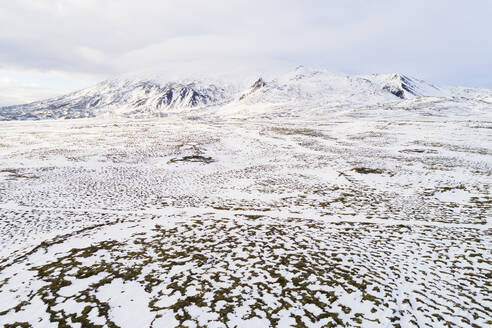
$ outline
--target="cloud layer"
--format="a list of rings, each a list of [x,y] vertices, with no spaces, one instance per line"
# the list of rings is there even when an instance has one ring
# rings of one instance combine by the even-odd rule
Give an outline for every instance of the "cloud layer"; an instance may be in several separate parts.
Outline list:
[[[307,66],[324,67],[334,71],[350,73],[402,72],[442,84],[457,84],[492,88],[492,45],[490,15],[492,11],[492,2],[487,0],[464,1],[442,0],[427,1],[367,0],[297,1],[284,0],[260,1],[212,1],[168,0],[164,1],[96,0],[55,0],[49,1],[17,0],[3,2],[0,8],[0,70],[12,72],[31,71],[61,74],[83,83],[87,83],[114,75],[142,70],[163,69],[170,71],[217,71],[257,73],[302,64]]]

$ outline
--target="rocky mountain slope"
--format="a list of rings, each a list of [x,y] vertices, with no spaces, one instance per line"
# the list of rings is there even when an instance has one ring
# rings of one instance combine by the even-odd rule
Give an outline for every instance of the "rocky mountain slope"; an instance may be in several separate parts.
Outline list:
[[[27,119],[38,119],[75,118],[92,117],[107,114],[113,114],[127,116],[159,115],[161,113],[189,108],[202,107],[212,104],[218,104],[230,99],[231,92],[226,87],[203,83],[198,81],[161,83],[151,80],[124,80],[112,80],[104,81],[92,87],[59,97],[27,104],[4,107],[0,108],[0,118],[4,120]]]

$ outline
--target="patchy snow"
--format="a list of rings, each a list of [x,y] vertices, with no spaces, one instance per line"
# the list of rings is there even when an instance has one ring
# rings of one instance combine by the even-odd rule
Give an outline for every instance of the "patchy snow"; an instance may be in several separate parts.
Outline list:
[[[76,295],[93,283],[100,281],[104,276],[107,276],[107,273],[100,273],[100,274],[88,277],[89,278],[81,279],[76,279],[68,286],[64,287],[59,290],[58,295],[65,297],[69,297],[75,295]]]
[[[120,327],[149,327],[154,317],[150,311],[149,312],[148,304],[150,300],[148,293],[144,291],[142,286],[137,282],[126,282],[121,279],[114,279],[112,282],[101,287],[97,290],[96,297],[100,300],[108,303],[111,308],[109,314],[109,318],[113,321]],[[114,292],[118,290],[118,294]]]
[[[492,139],[490,119],[466,119],[426,116],[418,111],[400,117],[398,111],[377,117],[362,109],[358,111],[336,112],[328,119],[296,118],[217,120],[212,116],[196,121],[166,118],[149,120],[100,118],[62,121],[0,122],[0,325],[28,323],[35,327],[101,325],[127,327],[265,327],[312,326],[415,327],[419,326],[486,327],[491,319],[488,278],[490,272]]]
[[[442,192],[436,193],[435,196],[437,199],[443,202],[449,202],[460,203],[465,204],[469,202],[471,195],[470,193],[464,190],[458,189],[454,189],[456,190],[450,190]]]

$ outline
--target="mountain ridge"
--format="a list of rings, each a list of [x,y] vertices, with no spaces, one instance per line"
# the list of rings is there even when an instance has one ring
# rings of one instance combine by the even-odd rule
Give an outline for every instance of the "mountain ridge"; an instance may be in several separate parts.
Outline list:
[[[235,107],[266,106],[270,105],[305,108],[352,108],[408,104],[417,99],[431,97],[453,102],[480,99],[486,102],[492,100],[492,90],[467,88],[442,88],[418,79],[397,73],[390,74],[346,75],[332,73],[325,70],[312,70],[300,66],[294,70],[270,80],[266,80],[260,77],[247,88],[231,82],[196,80],[191,79],[170,81],[159,81],[155,79],[124,78],[103,81],[91,87],[60,96],[25,104],[0,107],[0,120],[18,120],[63,119],[83,118],[110,115],[129,117],[142,117],[165,116],[171,113],[186,113],[211,107],[215,108],[223,105]]]

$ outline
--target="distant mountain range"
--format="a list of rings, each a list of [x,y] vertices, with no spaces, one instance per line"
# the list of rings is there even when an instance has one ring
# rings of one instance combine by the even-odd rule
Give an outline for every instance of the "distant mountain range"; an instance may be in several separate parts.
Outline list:
[[[159,82],[155,79],[129,78],[104,81],[92,87],[50,99],[19,105],[0,107],[0,120],[16,120],[69,119],[102,116],[142,117],[165,116],[177,113],[189,115],[195,113],[203,114],[207,112],[225,115],[238,115],[243,112],[267,114],[271,111],[287,113],[291,111],[301,116],[300,110],[314,111],[325,111],[345,109],[372,108],[389,109],[393,108],[418,109],[424,106],[439,108],[477,108],[484,110],[492,107],[492,90],[453,87],[449,88],[438,87],[424,81],[400,74],[378,74],[354,76],[335,74],[322,70],[313,70],[299,67],[295,70],[271,80],[265,80],[260,77],[248,87],[244,88],[233,83],[215,82],[208,82],[197,80]]]

